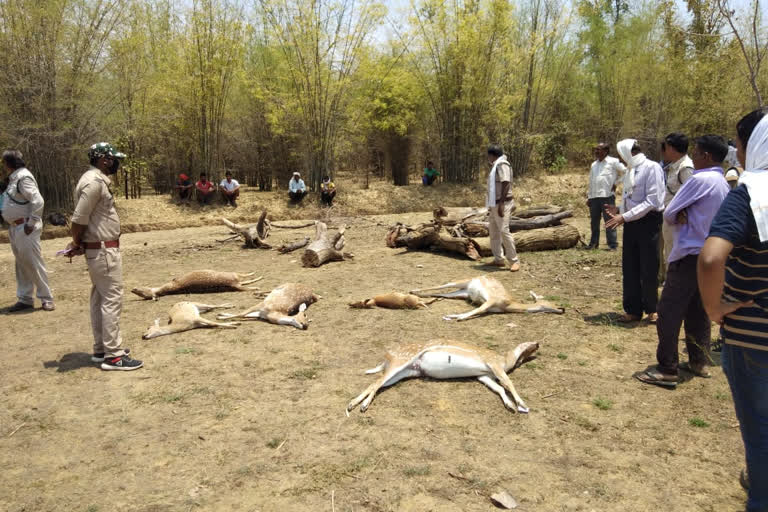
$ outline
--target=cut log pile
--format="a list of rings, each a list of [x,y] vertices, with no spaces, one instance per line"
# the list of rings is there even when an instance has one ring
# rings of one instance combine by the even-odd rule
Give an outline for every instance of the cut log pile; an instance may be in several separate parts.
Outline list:
[[[462,254],[474,260],[491,255],[488,227],[488,208],[449,208],[441,207],[433,210],[433,221],[409,226],[399,223],[391,227],[386,238],[387,247],[405,247],[411,250],[435,250]],[[515,244],[518,252],[563,249],[575,246],[581,237],[576,227],[560,223],[564,218],[572,217],[572,213],[559,206],[546,205],[532,207],[518,213],[510,219],[510,231],[514,233]]]
[[[302,257],[302,262],[305,267],[318,267],[324,263],[330,261],[339,261],[351,256],[350,254],[342,252],[345,242],[344,235],[345,227],[341,226],[335,234],[331,235],[328,231],[327,225],[322,222],[317,222],[315,238],[307,247]]]

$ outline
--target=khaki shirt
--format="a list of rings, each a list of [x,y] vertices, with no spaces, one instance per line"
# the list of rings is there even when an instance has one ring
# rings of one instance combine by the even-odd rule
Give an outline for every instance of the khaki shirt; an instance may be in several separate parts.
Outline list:
[[[82,175],[75,189],[74,195],[76,203],[75,210],[72,217],[72,223],[88,226],[83,236],[83,241],[88,242],[113,241],[120,238],[120,221],[115,207],[114,198],[109,187],[111,183],[110,178],[95,167],[92,167]]]
[[[510,182],[510,185],[507,196],[504,200],[509,200],[513,199],[511,184],[512,178],[512,172],[510,164],[505,162],[502,162],[497,165],[495,176],[495,182],[496,200],[497,204],[502,198],[501,196],[502,190],[502,182]]]

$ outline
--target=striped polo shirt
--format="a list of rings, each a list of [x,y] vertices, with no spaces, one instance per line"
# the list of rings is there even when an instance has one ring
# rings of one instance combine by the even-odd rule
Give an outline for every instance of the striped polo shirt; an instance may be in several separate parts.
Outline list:
[[[756,349],[768,351],[768,242],[764,243],[760,242],[754,217],[750,205],[750,197],[745,185],[740,185],[728,194],[714,219],[708,236],[722,238],[732,243],[734,247],[726,262],[725,282],[723,298],[726,302],[754,300],[756,306],[738,309],[724,318],[722,333],[726,343]]]

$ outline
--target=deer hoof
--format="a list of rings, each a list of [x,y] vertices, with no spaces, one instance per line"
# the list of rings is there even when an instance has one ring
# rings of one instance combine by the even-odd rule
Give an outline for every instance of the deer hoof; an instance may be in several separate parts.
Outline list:
[[[454,319],[453,317],[449,316],[446,315],[441,318],[445,321],[453,321]]]
[[[522,405],[518,405],[517,407],[517,411],[521,413],[529,413],[529,408],[526,406]]]

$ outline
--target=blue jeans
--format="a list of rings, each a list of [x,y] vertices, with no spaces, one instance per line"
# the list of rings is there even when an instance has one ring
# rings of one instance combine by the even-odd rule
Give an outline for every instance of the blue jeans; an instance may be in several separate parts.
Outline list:
[[[768,351],[755,350],[727,344],[722,347],[722,367],[728,379],[732,394],[737,417],[739,421],[746,454],[746,461],[750,487],[748,493],[747,512],[768,512]]]

